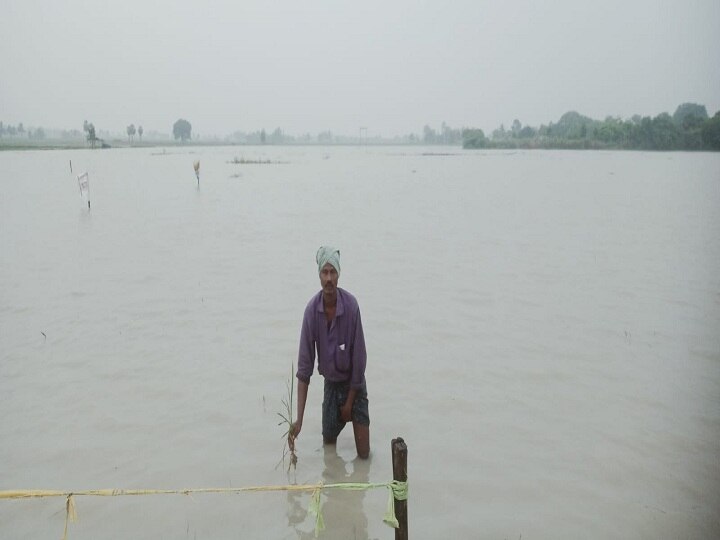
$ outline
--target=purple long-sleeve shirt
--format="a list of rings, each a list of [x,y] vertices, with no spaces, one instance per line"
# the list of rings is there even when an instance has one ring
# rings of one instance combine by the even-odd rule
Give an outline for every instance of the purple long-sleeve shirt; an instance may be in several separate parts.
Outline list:
[[[351,387],[360,388],[365,383],[366,351],[359,306],[355,297],[343,289],[337,287],[337,303],[335,316],[329,328],[324,310],[322,295],[322,291],[312,297],[305,309],[301,331],[298,359],[297,378],[308,384],[313,373],[316,351],[318,360],[318,372],[328,380],[335,382],[350,381]]]

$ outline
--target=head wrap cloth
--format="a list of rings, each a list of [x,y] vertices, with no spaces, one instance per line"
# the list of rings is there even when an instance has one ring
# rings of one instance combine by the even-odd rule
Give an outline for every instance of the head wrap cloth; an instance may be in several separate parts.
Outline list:
[[[316,261],[318,265],[318,272],[320,273],[325,264],[330,263],[336,270],[339,275],[340,273],[340,251],[334,247],[328,246],[321,246],[318,250],[316,256]]]

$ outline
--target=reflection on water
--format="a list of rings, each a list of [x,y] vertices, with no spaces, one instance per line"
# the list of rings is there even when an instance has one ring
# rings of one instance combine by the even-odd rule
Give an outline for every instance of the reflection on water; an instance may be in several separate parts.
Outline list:
[[[368,523],[366,514],[362,506],[366,490],[353,490],[329,489],[322,493],[322,512],[325,528],[318,537],[330,539],[368,539],[367,527]],[[336,445],[324,445],[324,469],[322,475],[323,483],[368,483],[372,456],[365,460],[357,458],[348,462],[338,455]],[[308,493],[288,492],[288,524],[295,529],[298,538],[306,540],[315,539],[314,530],[306,531],[299,528],[307,519]]]

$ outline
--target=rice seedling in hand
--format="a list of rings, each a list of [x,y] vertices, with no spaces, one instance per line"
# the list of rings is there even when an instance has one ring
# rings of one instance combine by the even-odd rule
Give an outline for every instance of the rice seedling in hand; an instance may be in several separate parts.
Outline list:
[[[283,449],[283,454],[281,459],[276,466],[276,468],[282,463],[284,463],[287,456],[289,455],[289,461],[287,471],[289,473],[291,468],[296,469],[297,461],[297,457],[295,449],[295,438],[293,418],[293,404],[294,382],[293,374],[294,372],[294,364],[291,364],[291,374],[289,379],[286,383],[288,393],[286,398],[282,398],[283,411],[276,413],[283,419],[277,424],[280,426],[287,426],[287,431],[280,437],[285,438],[285,443]]]

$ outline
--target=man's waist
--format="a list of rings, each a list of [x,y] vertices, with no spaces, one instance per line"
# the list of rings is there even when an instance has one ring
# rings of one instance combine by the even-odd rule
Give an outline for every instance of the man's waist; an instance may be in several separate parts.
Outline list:
[[[349,375],[343,378],[337,374],[327,375],[329,374],[323,374],[324,379],[326,384],[334,385],[339,386],[345,386],[350,385],[351,379]]]

